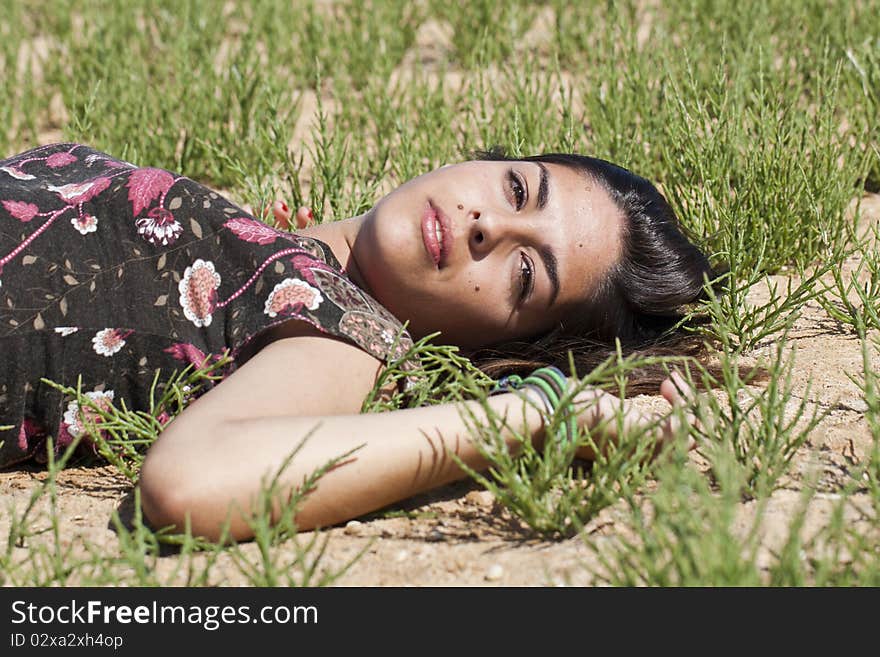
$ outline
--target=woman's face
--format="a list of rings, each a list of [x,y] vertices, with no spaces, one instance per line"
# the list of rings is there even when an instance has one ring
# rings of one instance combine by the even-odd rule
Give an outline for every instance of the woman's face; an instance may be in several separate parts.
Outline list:
[[[548,332],[585,302],[618,256],[621,215],[603,187],[587,176],[565,166],[517,161],[475,161],[446,166],[405,183],[382,199],[365,217],[351,251],[362,277],[375,298],[402,321],[409,320],[410,333],[416,339],[435,331],[442,331],[441,341],[470,349]]]

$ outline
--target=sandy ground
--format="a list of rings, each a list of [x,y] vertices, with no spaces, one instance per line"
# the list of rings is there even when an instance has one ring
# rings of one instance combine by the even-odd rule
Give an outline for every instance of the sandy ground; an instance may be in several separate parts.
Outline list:
[[[622,503],[606,509],[589,523],[582,538],[553,541],[536,540],[492,500],[492,495],[467,480],[407,501],[397,508],[408,511],[401,517],[383,517],[382,513],[324,531],[330,537],[323,564],[335,570],[363,551],[362,556],[336,583],[349,586],[424,586],[525,585],[592,584],[596,555],[585,543],[600,547],[615,540],[625,510]],[[861,373],[860,343],[852,333],[837,325],[816,304],[809,304],[788,340],[797,350],[795,374],[796,394],[830,412],[798,454],[784,488],[774,492],[764,518],[760,561],[765,567],[787,534],[787,525],[801,502],[803,480],[818,469],[820,493],[811,502],[803,531],[808,537],[827,522],[836,493],[852,467],[870,449],[870,436],[858,388],[847,376]],[[70,468],[60,476],[57,505],[62,545],[78,545],[83,540],[110,556],[119,552],[119,540],[110,520],[114,511],[130,522],[133,505],[132,486],[110,467]],[[10,507],[20,511],[46,474],[39,469],[0,472],[0,537],[6,538],[10,523]],[[449,38],[440,25],[425,24],[415,48],[423,64],[442,57],[442,43]],[[236,585],[247,582],[226,554],[215,567],[219,583]],[[295,137],[305,139],[315,102],[313,96],[305,98]],[[880,219],[880,196],[872,195],[863,199],[863,210],[868,218]],[[736,527],[746,533],[755,512],[755,503],[744,503]],[[179,559],[171,554],[160,559],[157,569],[169,576]],[[275,548],[282,558],[292,559],[295,551],[290,543]],[[771,340],[756,349],[755,355],[769,355],[775,346]],[[766,290],[756,288],[751,295],[757,303],[766,297]],[[61,137],[52,130],[40,141],[51,142]],[[663,404],[656,398],[643,398],[638,401],[647,405]],[[692,454],[694,468],[705,466],[698,454]],[[37,509],[44,511],[48,501],[42,500]],[[243,548],[254,553],[255,545]]]

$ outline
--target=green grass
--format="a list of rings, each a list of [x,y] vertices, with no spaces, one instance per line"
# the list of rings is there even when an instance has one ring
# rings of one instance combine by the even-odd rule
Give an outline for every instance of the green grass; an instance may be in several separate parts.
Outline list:
[[[578,533],[588,521],[623,495],[640,489],[650,477],[653,447],[648,437],[656,428],[656,424],[649,424],[637,430],[624,431],[624,407],[617,406],[614,418],[607,421],[615,425],[618,441],[605,445],[600,437],[602,425],[595,431],[580,430],[570,439],[566,432],[566,404],[591,385],[609,389],[622,399],[626,397],[626,375],[641,367],[680,363],[681,359],[623,357],[619,351],[584,377],[566,393],[557,412],[552,416],[545,430],[545,440],[542,450],[533,446],[530,435],[524,435],[513,427],[508,419],[494,413],[483,397],[483,411],[489,422],[481,422],[472,414],[468,416],[468,425],[476,439],[477,449],[491,465],[486,473],[477,472],[456,458],[460,466],[485,488],[532,532],[547,538],[567,537]],[[588,464],[574,462],[578,447],[589,447],[598,456]],[[511,450],[501,435],[502,428],[508,428],[514,433],[516,449]],[[689,427],[683,423],[675,442],[683,444]]]
[[[588,468],[571,461],[572,450],[525,451],[516,459],[498,444],[498,417],[477,431],[493,469],[474,476],[532,533],[545,538],[569,537],[614,503],[625,512],[614,548],[583,537],[600,558],[596,576],[607,583],[656,585],[875,584],[880,580],[880,407],[876,369],[880,274],[876,229],[857,227],[851,210],[865,190],[880,190],[880,43],[875,28],[880,2],[687,0],[664,2],[471,2],[464,11],[436,0],[228,3],[222,0],[92,0],[81,3],[0,1],[0,158],[54,138],[81,141],[137,163],[174,169],[256,207],[278,195],[313,208],[318,221],[334,221],[366,210],[383,192],[416,175],[498,144],[514,155],[576,150],[618,162],[659,183],[686,228],[727,272],[726,293],[713,295],[693,311],[710,319],[699,331],[715,354],[716,370],[688,367],[691,377],[716,386],[695,405],[699,458],[675,452],[651,467],[638,458],[646,448],[638,435]],[[293,521],[295,504],[272,526],[265,507],[255,515],[257,538],[247,546],[223,546],[150,529],[142,521],[136,486],[131,519],[116,519],[117,551],[65,539],[57,509],[57,473],[73,455],[56,455],[28,504],[8,510],[10,529],[0,559],[0,584],[219,584],[230,570],[243,582],[263,585],[332,583],[351,563],[325,565],[328,547],[320,533],[300,536]],[[795,375],[807,360],[794,328],[809,308],[862,348],[862,372],[853,375],[872,447],[852,468],[823,530],[807,537],[801,531],[820,484],[791,471],[799,455],[816,453],[831,406],[817,402],[821,380],[805,387]],[[151,409],[112,408],[102,416],[103,437],[92,431],[99,452],[134,483],[144,451],[160,430],[162,413],[177,414],[187,402],[180,390],[213,374],[192,371],[159,376]],[[383,399],[378,390],[408,374],[391,366],[363,407],[371,412],[469,397],[484,399],[492,384],[455,350],[422,341],[414,348],[424,359],[407,392]],[[786,539],[768,556],[758,527],[781,486],[797,486],[802,501],[787,519]],[[620,391],[636,361],[614,357],[583,381]],[[759,382],[750,366],[758,355],[766,374]],[[736,520],[746,507],[752,514],[745,525]],[[548,440],[555,445],[561,436],[555,425]]]
[[[807,384],[799,398],[794,395],[793,374],[797,352],[787,350],[785,336],[777,342],[765,372],[765,378],[759,391],[749,390],[748,385],[757,377],[757,369],[742,368],[735,355],[723,350],[719,359],[720,376],[702,375],[705,387],[718,388],[719,394],[705,395],[695,409],[695,415],[704,435],[701,449],[713,465],[711,473],[716,480],[721,477],[720,470],[729,458],[733,459],[741,470],[742,486],[741,495],[746,498],[765,497],[778,487],[780,479],[789,471],[793,458],[829,411],[809,401],[811,383]]]

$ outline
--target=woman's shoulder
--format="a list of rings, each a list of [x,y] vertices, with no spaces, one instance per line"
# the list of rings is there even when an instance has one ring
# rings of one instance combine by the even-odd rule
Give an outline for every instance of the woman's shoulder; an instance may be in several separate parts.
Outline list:
[[[88,145],[74,142],[55,142],[34,147],[0,160],[2,167],[24,163],[40,163],[51,169],[58,169],[78,161],[84,161],[91,163],[98,161],[108,162],[135,169],[135,165],[131,164]]]
[[[280,231],[301,253],[290,258],[299,277],[288,277],[276,284],[266,301],[266,308],[269,314],[280,310],[295,298],[300,309],[310,311],[297,319],[305,318],[321,331],[348,340],[378,359],[387,362],[401,359],[414,344],[402,323],[374,298],[355,284],[346,274],[328,244],[314,237]]]

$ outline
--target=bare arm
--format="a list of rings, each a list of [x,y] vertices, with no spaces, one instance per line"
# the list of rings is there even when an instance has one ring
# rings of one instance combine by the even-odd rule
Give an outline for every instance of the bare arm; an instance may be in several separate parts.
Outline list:
[[[232,535],[239,540],[251,536],[245,515],[252,507],[264,479],[274,475],[283,461],[307,435],[308,439],[280,478],[280,503],[310,474],[332,459],[356,449],[346,461],[325,475],[306,499],[296,517],[300,529],[335,524],[465,476],[448,453],[453,453],[475,470],[487,466],[475,446],[468,417],[485,420],[484,407],[477,401],[372,414],[358,414],[359,406],[372,385],[380,363],[351,345],[319,337],[298,337],[279,341],[266,347],[228,379],[190,406],[166,428],[147,456],[140,476],[144,511],[153,524],[183,526],[188,513],[194,533],[215,539],[228,516]],[[543,440],[543,421],[540,413],[516,394],[509,393],[490,398],[489,407],[510,424],[502,435],[512,448],[517,434]],[[611,411],[614,397],[599,394],[601,402],[581,419],[593,426]]]
[[[457,406],[449,404],[375,414],[319,416],[282,416],[241,419],[207,428],[203,438],[188,437],[185,447],[178,445],[164,454],[161,444],[152,453],[143,467],[144,509],[155,524],[181,524],[189,511],[194,533],[215,538],[230,508],[249,509],[258,492],[261,479],[272,474],[305,436],[310,436],[279,480],[282,492],[302,484],[305,477],[334,458],[353,450],[358,450],[342,464],[324,475],[297,513],[297,525],[303,529],[338,523],[465,476],[446,451],[456,454],[467,464],[479,470],[486,465],[474,446]],[[507,394],[491,399],[490,404],[497,413],[522,418],[523,401],[515,395]],[[231,527],[234,538],[248,538],[249,529],[241,513],[233,513]],[[528,431],[537,436],[543,425],[538,411],[526,410]],[[163,471],[156,478],[166,487],[166,495],[147,495],[155,467]],[[483,410],[477,403],[467,402],[478,418]],[[158,506],[146,501],[164,499]]]

